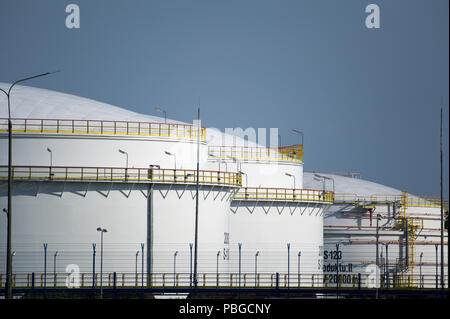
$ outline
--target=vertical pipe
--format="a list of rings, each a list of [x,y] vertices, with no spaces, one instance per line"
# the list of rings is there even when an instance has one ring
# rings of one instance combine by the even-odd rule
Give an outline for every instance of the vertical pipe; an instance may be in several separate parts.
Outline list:
[[[103,288],[102,284],[103,272],[103,233],[104,233],[102,229],[101,234],[101,261],[100,278],[100,298],[103,299]]]
[[[287,286],[289,290],[290,282],[290,243],[287,243],[288,257],[287,255],[288,263],[288,268],[287,281],[288,279]]]
[[[145,244],[143,243],[141,243],[141,285],[143,289],[144,287],[144,250]]]
[[[239,297],[240,299],[240,295],[241,279],[241,251],[242,243],[238,243],[239,255],[239,270],[238,281],[239,293]]]
[[[440,268],[441,274],[441,285],[442,293],[444,293],[445,284],[444,283],[444,221],[443,198],[443,158],[442,135],[442,113],[443,111],[441,106],[440,115],[440,197],[441,224],[441,236],[440,240],[441,242],[441,264]]]
[[[46,290],[46,279],[47,263],[47,248],[48,244],[46,243],[43,244],[44,248],[44,294]]]
[[[191,243],[189,243],[190,253],[190,288],[192,288],[192,250],[193,244]]]

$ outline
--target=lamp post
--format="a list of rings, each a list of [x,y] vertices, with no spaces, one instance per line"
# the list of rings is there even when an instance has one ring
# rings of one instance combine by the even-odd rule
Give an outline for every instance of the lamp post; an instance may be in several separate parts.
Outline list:
[[[288,259],[288,268],[287,281],[288,279],[287,286],[289,290],[290,282],[290,243],[287,243]]]
[[[157,112],[164,113],[165,123],[167,123],[167,115],[166,111],[160,108],[161,107],[156,107],[155,109]]]
[[[298,284],[299,288],[301,284],[300,266],[300,261],[301,255],[301,251],[299,251],[298,254]]]
[[[316,181],[322,182],[323,184],[323,188],[322,186],[323,192],[323,196],[325,196],[325,179],[323,177],[316,175],[315,176],[313,179]]]
[[[378,299],[378,295],[379,277],[379,222],[381,219],[381,215],[379,214],[377,214],[376,233],[376,299]]]
[[[315,177],[324,179],[324,183],[326,179],[327,180],[331,180],[332,182],[333,188],[333,192],[335,192],[335,183],[334,178],[321,175],[317,174],[314,174]],[[324,188],[325,190],[325,185]]]
[[[11,92],[14,86],[19,83],[40,77],[46,76],[60,71],[56,71],[54,72],[48,72],[41,74],[17,80],[6,90],[0,89],[7,97],[8,103],[8,189],[7,212],[7,233],[6,266],[6,290],[5,299],[12,299],[12,259],[11,255],[12,239],[12,187],[13,183],[12,176],[12,132],[11,109]]]
[[[54,272],[53,270],[54,285],[56,288],[57,284],[56,269],[56,262],[58,254],[58,252],[57,250],[54,254],[54,266],[53,268]]]
[[[95,266],[96,250],[96,244],[94,243],[92,244],[93,252],[93,260],[92,277],[92,287],[94,288],[96,283],[95,280]]]
[[[295,176],[291,174],[287,173],[285,173],[286,176],[294,178],[293,179],[293,189],[297,188],[296,187]]]
[[[101,261],[100,278],[100,297],[102,300],[103,296],[103,288],[102,284],[103,272],[103,234],[107,232],[107,229],[99,227],[97,229],[101,234]]]
[[[301,144],[303,147],[304,143],[304,133],[301,131],[296,129],[292,129],[292,132],[297,134],[301,135]]]
[[[435,271],[436,285],[436,289],[438,289],[438,246],[439,245],[435,244],[435,257],[436,255],[435,264],[436,269]]]
[[[421,252],[420,255],[420,287],[423,288],[422,272],[422,262],[423,252]]]
[[[178,251],[175,251],[174,256],[173,270],[174,278],[174,287],[176,287],[176,256],[178,255]]]
[[[135,285],[137,288],[138,284],[138,266],[137,268],[138,259],[139,251],[136,251],[135,256]]]
[[[165,150],[165,154],[171,156],[175,157],[174,158],[174,168],[176,171],[177,167],[176,160],[176,155],[170,152],[166,151]]]
[[[255,289],[257,286],[257,259],[259,255],[259,251],[257,251],[255,255]]]
[[[145,244],[143,243],[141,243],[141,283],[142,289],[144,286],[144,250]]]
[[[197,178],[196,179],[196,193],[195,214],[194,237],[194,293],[194,297],[198,296],[197,295],[197,289],[198,285],[197,276],[197,264],[198,250],[197,252],[198,244],[198,224],[199,202],[199,165],[200,159],[199,161],[200,153],[200,137],[201,133],[200,128],[200,107],[198,108],[197,131],[197,153],[196,174]]]
[[[52,150],[51,149],[47,147],[47,150],[50,154],[50,169],[52,166],[52,162],[53,164],[52,157]]]
[[[216,288],[218,288],[219,280],[219,261],[220,251],[221,250],[217,251],[216,258]]]
[[[240,290],[241,284],[241,253],[242,243],[238,243],[239,257],[239,267],[238,284]]]
[[[190,253],[190,288],[192,288],[192,252],[193,244],[191,243],[189,243]]]
[[[128,152],[124,151],[120,149],[119,150],[118,149],[119,153],[126,155],[126,161],[125,176],[125,180],[127,180],[128,176]]]
[[[44,292],[46,288],[46,282],[47,266],[47,250],[48,244],[46,243],[43,244],[44,250]]]

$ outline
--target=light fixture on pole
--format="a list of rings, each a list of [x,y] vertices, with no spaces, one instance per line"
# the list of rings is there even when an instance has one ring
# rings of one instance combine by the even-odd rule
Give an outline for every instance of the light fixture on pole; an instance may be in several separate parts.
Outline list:
[[[297,188],[296,187],[296,183],[295,176],[291,174],[287,173],[285,173],[286,176],[294,178],[293,179],[293,189]]]
[[[178,255],[178,251],[175,251],[174,256],[173,272],[174,282],[174,287],[176,287],[176,256]]]
[[[12,299],[12,259],[11,255],[12,239],[12,186],[13,182],[12,177],[12,132],[11,109],[11,92],[14,86],[19,83],[59,72],[58,70],[53,72],[48,72],[41,74],[17,80],[6,90],[0,89],[7,97],[8,103],[8,186],[7,215],[7,236],[6,259],[6,272],[5,299]]]
[[[257,259],[259,255],[260,252],[258,250],[255,255],[255,289],[257,286]]]
[[[157,112],[164,113],[165,123],[167,123],[167,115],[166,111],[160,108],[161,107],[156,107],[155,109]]]
[[[216,288],[218,288],[219,282],[219,261],[220,251],[221,250],[217,251],[216,258]]]
[[[47,147],[47,150],[50,154],[50,169],[53,165],[51,164],[53,164],[52,157],[52,150],[51,149]]]
[[[138,259],[139,251],[136,251],[135,256],[135,285],[137,288],[138,284],[138,269],[137,265],[138,263]]]
[[[304,143],[304,133],[301,131],[296,129],[292,129],[292,132],[297,134],[301,135],[301,144],[303,147]]]
[[[332,181],[333,189],[333,194],[335,191],[335,183],[334,178],[321,175],[317,174],[314,174],[315,177],[321,178],[325,180],[330,180]]]
[[[102,284],[103,274],[103,234],[107,232],[107,229],[99,227],[97,229],[101,234],[101,261],[100,278],[100,297],[102,300],[103,296],[103,288]]]
[[[58,252],[57,250],[54,254],[54,268],[53,266],[54,273],[53,271],[54,285],[56,288],[57,284],[56,269],[56,262],[58,254]]]
[[[422,262],[423,252],[421,252],[420,255],[420,278],[419,283],[420,281],[420,287],[423,288],[422,270]]]
[[[298,287],[300,287],[301,283],[300,267],[300,261],[301,255],[301,251],[299,251],[298,254]]]
[[[170,152],[166,151],[165,150],[165,154],[171,156],[175,157],[174,158],[174,166],[175,164],[174,168],[176,171],[177,167],[176,160],[176,155]]]

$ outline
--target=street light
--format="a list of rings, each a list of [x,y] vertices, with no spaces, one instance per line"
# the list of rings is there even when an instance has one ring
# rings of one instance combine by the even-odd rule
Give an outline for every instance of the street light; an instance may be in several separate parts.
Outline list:
[[[314,174],[315,177],[321,178],[325,180],[331,180],[333,185],[333,192],[335,192],[335,185],[334,178],[329,177],[317,174]]]
[[[301,144],[303,147],[304,143],[304,133],[301,131],[296,129],[292,129],[292,133],[293,132],[297,134],[301,135]]]
[[[288,281],[287,285],[289,290],[290,282],[290,243],[287,243],[288,257],[288,272],[287,277]]]
[[[10,86],[8,90],[4,90],[0,87],[0,91],[4,93],[7,97],[8,101],[8,188],[7,213],[8,217],[7,222],[7,238],[6,261],[7,261],[6,268],[6,287],[5,299],[12,299],[12,259],[11,255],[12,239],[12,186],[13,182],[12,177],[12,132],[11,109],[11,92],[14,86],[19,83],[40,77],[46,76],[60,71],[55,71],[53,72],[48,72],[41,74],[17,80]]]
[[[230,156],[226,155],[227,158],[232,160],[232,161],[236,163],[237,167],[237,171],[240,171],[241,169],[240,161],[235,157]]]
[[[257,287],[257,259],[259,255],[260,252],[258,250],[255,255],[255,287]]]
[[[285,173],[286,176],[294,178],[293,179],[294,183],[293,186],[294,184],[293,189],[295,189],[296,188],[295,177],[294,175],[287,173]]]
[[[138,259],[139,251],[136,251],[135,258],[135,284],[137,288],[138,284],[138,269],[137,265],[138,263]]]
[[[54,276],[53,275],[54,279],[54,284],[55,288],[57,284],[56,271],[56,257],[58,256],[58,252],[57,250],[54,254],[54,267],[53,271],[54,270],[53,274]]]
[[[218,287],[219,281],[219,261],[220,251],[221,250],[217,251],[216,258],[216,288]]]
[[[300,273],[300,265],[301,251],[299,251],[298,254],[298,286],[300,287],[301,280],[299,279],[301,278]]]
[[[158,107],[155,108],[155,109],[157,112],[164,113],[165,123],[167,123],[167,115],[166,111]]]
[[[102,284],[103,270],[103,234],[107,232],[107,229],[106,229],[99,227],[97,229],[101,234],[101,262],[100,279],[100,297],[102,300],[103,296],[103,288]]]
[[[166,156],[167,155],[175,157],[174,158],[175,171],[177,169],[176,160],[176,155],[167,151],[165,151]]]
[[[173,265],[174,269],[173,267],[174,271],[173,269],[174,277],[174,288],[176,285],[176,256],[178,255],[178,251],[175,251],[174,256],[174,267]]]
[[[47,147],[47,150],[50,154],[50,169],[52,166],[52,150],[51,149]]]
[[[420,287],[423,288],[422,272],[422,262],[423,252],[421,252],[420,255]]]
[[[379,214],[377,214],[376,233],[376,299],[378,299],[378,295],[379,277],[379,222],[381,219],[381,215]]]

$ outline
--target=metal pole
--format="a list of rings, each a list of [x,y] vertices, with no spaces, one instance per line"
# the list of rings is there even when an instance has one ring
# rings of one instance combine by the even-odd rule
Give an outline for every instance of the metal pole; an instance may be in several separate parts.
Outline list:
[[[100,298],[103,299],[103,288],[102,284],[103,272],[103,231],[101,231],[101,262],[100,279]]]
[[[443,111],[441,106],[440,115],[440,199],[441,205],[440,209],[441,213],[441,239],[440,237],[441,243],[441,268],[440,266],[441,274],[441,285],[442,293],[444,293],[445,284],[444,283],[444,218],[443,195],[443,161],[442,130],[442,125],[443,127],[442,118],[442,113]]]
[[[377,214],[376,233],[376,299],[378,299],[378,295],[379,277],[379,220],[381,219],[381,215],[379,214]]]
[[[238,284],[240,290],[241,284],[241,251],[242,243],[238,243],[239,255],[239,267]]]
[[[178,252],[177,250],[174,254],[173,272],[174,282],[174,287],[176,287],[176,257],[178,253]]]
[[[11,109],[11,104],[10,99],[12,88],[17,84],[25,81],[59,72],[58,70],[54,72],[48,72],[41,74],[21,79],[16,81],[9,87],[8,92],[0,88],[0,92],[1,91],[6,94],[8,102],[8,189],[7,212],[7,238],[6,261],[6,290],[5,299],[12,299],[12,259],[11,255],[12,243],[12,191],[13,187],[12,172],[12,132]]]
[[[301,251],[299,251],[298,254],[298,284],[299,288],[301,284],[300,266],[300,261],[301,255]]]
[[[192,250],[193,244],[191,243],[189,243],[190,251],[190,288],[192,288]]]
[[[420,288],[423,288],[422,272],[422,263],[423,251],[420,255],[420,282],[419,280],[420,284]]]
[[[339,243],[337,243],[336,246],[336,270],[337,274],[336,283],[336,298],[339,298]]]
[[[56,259],[58,258],[56,258],[58,254],[58,251],[56,251],[54,255],[54,266],[53,268],[54,272],[53,270],[54,285],[55,287],[57,286],[56,269]]]
[[[136,251],[135,258],[135,285],[137,288],[138,284],[138,279],[137,266],[139,251]]]
[[[200,128],[200,108],[199,106],[198,111],[197,144],[197,151],[196,180],[196,200],[195,217],[195,221],[194,256],[194,296],[196,296],[197,289],[198,285],[197,276],[197,264],[198,250],[197,252],[198,244],[198,222],[199,200],[199,154]]]
[[[386,276],[387,288],[389,288],[389,269],[388,252],[388,245],[390,244],[386,243]]]
[[[144,250],[145,244],[143,243],[141,243],[141,283],[142,289],[144,286]]]
[[[257,260],[259,253],[259,251],[257,251],[255,255],[255,289],[257,286]]]
[[[219,281],[219,261],[220,249],[217,253],[216,258],[216,288],[218,287]]]
[[[95,265],[96,249],[96,244],[94,243],[92,244],[93,252],[93,262],[92,279],[92,286],[94,289],[95,285]]]
[[[289,289],[290,283],[290,243],[287,243],[288,256],[287,260],[288,258],[288,272],[287,277],[288,283],[287,281],[287,286]]]
[[[436,259],[435,263],[436,268],[435,273],[436,285],[436,289],[438,289],[438,246],[439,245],[435,244],[435,251]]]
[[[46,278],[47,262],[47,250],[48,244],[46,243],[43,244],[44,248],[44,289],[46,289]]]

